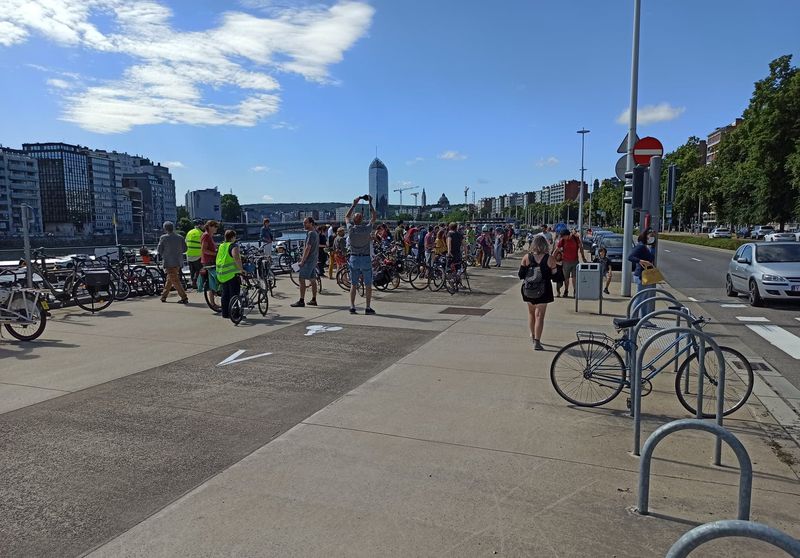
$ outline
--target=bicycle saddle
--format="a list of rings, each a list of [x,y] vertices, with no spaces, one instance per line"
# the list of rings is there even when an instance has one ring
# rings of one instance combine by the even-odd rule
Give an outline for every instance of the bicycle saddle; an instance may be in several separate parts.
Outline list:
[[[614,318],[613,323],[616,329],[620,330],[629,328],[633,327],[639,323],[640,319],[638,318]]]

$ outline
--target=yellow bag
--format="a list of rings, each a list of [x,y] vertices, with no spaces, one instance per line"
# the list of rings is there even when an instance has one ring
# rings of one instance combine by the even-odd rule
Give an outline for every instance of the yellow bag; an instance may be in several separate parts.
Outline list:
[[[641,279],[641,283],[646,286],[653,285],[660,283],[665,281],[665,280],[662,274],[658,269],[654,267],[650,267],[642,270]]]

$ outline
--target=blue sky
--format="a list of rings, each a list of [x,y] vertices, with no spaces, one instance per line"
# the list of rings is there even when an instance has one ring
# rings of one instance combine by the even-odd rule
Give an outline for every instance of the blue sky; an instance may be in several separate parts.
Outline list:
[[[0,0],[0,69],[4,77],[0,103],[4,110],[0,143],[14,148],[27,141],[61,141],[146,155],[171,166],[181,200],[185,190],[213,186],[237,193],[242,202],[345,201],[367,191],[367,169],[376,149],[388,167],[391,187],[418,185],[434,200],[445,192],[452,201],[462,200],[465,185],[481,196],[536,189],[556,181],[580,176],[580,127],[590,128],[586,146],[587,178],[613,176],[617,148],[628,127],[618,122],[629,101],[632,1],[607,0],[538,1],[532,0],[393,0],[308,2],[285,0]],[[746,107],[754,82],[767,74],[769,61],[783,54],[800,55],[800,3],[795,0],[670,0],[643,0],[638,134],[657,136],[669,151],[693,134],[703,137],[717,126],[731,122]]]

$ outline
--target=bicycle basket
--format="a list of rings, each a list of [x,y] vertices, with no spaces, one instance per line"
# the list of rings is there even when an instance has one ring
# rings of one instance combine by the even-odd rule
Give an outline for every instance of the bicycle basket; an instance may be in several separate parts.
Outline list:
[[[576,337],[581,341],[596,341],[608,344],[613,344],[614,340],[606,334],[598,332],[590,331],[576,331]]]
[[[87,270],[83,276],[83,281],[87,287],[107,287],[110,283],[110,274],[108,271],[98,270]]]

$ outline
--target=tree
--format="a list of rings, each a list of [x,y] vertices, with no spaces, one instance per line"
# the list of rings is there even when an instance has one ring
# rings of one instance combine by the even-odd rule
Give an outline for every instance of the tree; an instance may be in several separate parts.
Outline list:
[[[179,222],[181,220],[180,219],[185,217],[189,220],[190,216],[186,207],[182,205],[179,206],[177,206],[177,218]]]
[[[177,229],[185,234],[189,232],[193,227],[193,223],[189,218],[184,216],[185,217],[179,217],[177,227]]]
[[[223,221],[237,223],[242,221],[242,210],[237,197],[235,194],[223,194],[221,197],[221,213]]]
[[[593,208],[603,225],[616,225],[621,221],[622,213],[623,183],[616,183],[609,179],[604,179],[593,196]]]

